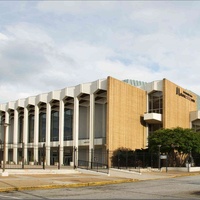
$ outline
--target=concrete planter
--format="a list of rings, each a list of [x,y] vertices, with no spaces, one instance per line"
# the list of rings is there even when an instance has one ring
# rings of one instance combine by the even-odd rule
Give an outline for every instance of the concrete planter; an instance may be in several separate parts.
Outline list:
[[[186,163],[186,167],[188,168],[189,167],[190,169],[191,165],[190,163]]]
[[[43,165],[43,162],[41,162],[41,165]],[[46,161],[44,164],[46,165]]]
[[[34,161],[29,161],[29,165],[34,165]]]

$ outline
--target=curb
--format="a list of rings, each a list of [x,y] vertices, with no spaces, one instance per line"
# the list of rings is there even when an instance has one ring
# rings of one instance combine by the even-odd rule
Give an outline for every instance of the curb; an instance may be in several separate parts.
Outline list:
[[[82,183],[66,184],[49,185],[33,186],[16,187],[10,188],[0,188],[0,192],[18,191],[29,190],[34,190],[51,189],[68,188],[89,187],[87,186],[99,186],[111,184],[128,183],[140,181],[137,179],[122,179],[120,180],[107,181],[95,182]]]
[[[29,190],[41,190],[50,189],[69,188],[87,187],[92,186],[99,186],[113,184],[128,183],[142,181],[155,180],[172,178],[188,176],[192,176],[199,175],[200,173],[200,172],[196,172],[194,173],[190,173],[176,174],[172,174],[169,176],[161,178],[154,177],[154,178],[139,180],[141,179],[127,179],[111,180],[94,182],[78,183],[60,184],[45,185],[33,186],[12,187],[10,187],[0,188],[0,192],[18,191]]]
[[[188,176],[192,176],[199,175],[200,173],[200,172],[196,172],[194,173],[188,172],[190,173],[178,174],[174,175],[173,178],[180,177]]]

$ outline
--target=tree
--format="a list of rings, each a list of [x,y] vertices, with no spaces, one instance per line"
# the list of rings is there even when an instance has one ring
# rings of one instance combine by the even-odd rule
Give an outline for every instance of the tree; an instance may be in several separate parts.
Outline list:
[[[149,137],[149,148],[150,152],[158,152],[158,145],[161,145],[160,150],[161,153],[164,153],[169,155],[169,165],[183,166],[187,160],[188,159],[190,158],[191,153],[200,153],[200,133],[195,131],[191,129],[186,129],[179,127],[171,129],[161,129],[156,131],[150,136]]]
[[[121,147],[121,148],[116,149],[113,153],[112,158],[112,166],[125,167],[130,166],[132,165],[133,167],[134,155],[134,151],[132,149],[126,148]]]

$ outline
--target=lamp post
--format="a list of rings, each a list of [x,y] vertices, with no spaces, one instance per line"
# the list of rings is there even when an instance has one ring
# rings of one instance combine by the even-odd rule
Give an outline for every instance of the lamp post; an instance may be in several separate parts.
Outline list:
[[[189,157],[187,163],[188,161],[188,167],[187,165],[188,169],[188,172],[190,172],[191,163],[192,163],[191,149],[189,147]]]
[[[161,145],[158,145],[158,168],[160,171],[160,149]]]

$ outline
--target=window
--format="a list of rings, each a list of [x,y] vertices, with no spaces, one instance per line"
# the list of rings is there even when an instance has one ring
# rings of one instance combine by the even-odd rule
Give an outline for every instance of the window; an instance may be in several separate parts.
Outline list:
[[[23,142],[23,120],[24,122],[23,117],[22,115],[20,118],[19,116],[19,125],[18,134],[19,132],[18,137],[18,142],[21,143]]]
[[[65,109],[64,114],[64,141],[69,140],[73,140],[73,110],[71,109]]]
[[[155,131],[160,129],[163,128],[162,124],[149,124],[149,136],[155,132]]]
[[[51,114],[51,139],[49,140],[54,141],[59,141],[59,112],[57,111],[52,111]]]
[[[161,91],[157,91],[155,92],[154,92],[150,94],[149,95],[149,112],[152,113],[158,113],[162,114],[163,104],[163,96]]]
[[[34,115],[32,114],[30,114],[28,118],[28,142],[30,143],[34,142]]]
[[[39,115],[39,142],[45,142],[46,140],[46,113],[42,113],[42,111]]]

